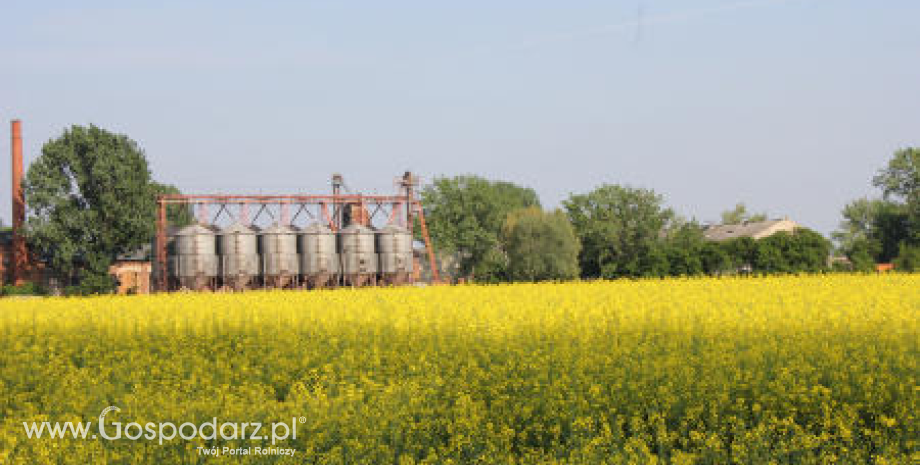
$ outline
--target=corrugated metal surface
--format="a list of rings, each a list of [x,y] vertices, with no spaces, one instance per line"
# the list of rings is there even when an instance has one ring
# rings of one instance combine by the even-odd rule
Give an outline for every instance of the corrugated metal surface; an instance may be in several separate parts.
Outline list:
[[[380,272],[385,274],[400,273],[411,273],[413,269],[412,237],[407,229],[394,225],[388,225],[377,231],[377,250],[379,254],[379,268]]]
[[[298,234],[300,253],[300,269],[302,274],[306,276],[321,274],[337,274],[339,270],[339,257],[336,246],[336,236],[330,228],[320,224],[314,224],[301,229]]]
[[[264,276],[286,276],[299,274],[299,263],[297,251],[297,237],[296,232],[292,227],[278,225],[274,225],[261,231],[259,236],[261,244],[262,258],[262,270]]]
[[[254,228],[242,224],[236,223],[219,230],[220,273],[226,284],[236,288],[248,285],[251,281],[259,275],[259,258],[256,232]]]
[[[361,225],[353,224],[341,230],[339,234],[340,250],[342,261],[342,272],[346,275],[358,275],[375,274],[377,270],[377,255],[375,249],[375,233],[373,229]]]
[[[216,241],[214,231],[210,228],[200,225],[192,225],[180,229],[175,235],[175,246],[176,254],[174,262],[174,272],[179,278],[200,277],[211,278],[217,276],[218,268],[218,262],[216,252]]]

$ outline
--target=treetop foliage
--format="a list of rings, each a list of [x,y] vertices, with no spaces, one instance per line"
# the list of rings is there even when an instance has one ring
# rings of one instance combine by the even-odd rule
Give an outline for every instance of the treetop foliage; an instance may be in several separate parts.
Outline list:
[[[839,249],[853,264],[854,268],[865,271],[871,271],[876,263],[894,262],[898,269],[907,271],[916,270],[915,250],[920,247],[920,149],[908,148],[897,151],[888,163],[872,180],[873,185],[882,191],[882,199],[859,198],[845,206],[842,212],[843,219],[838,230],[832,236],[838,244]]]
[[[501,250],[500,237],[502,227],[508,214],[516,209],[541,206],[536,193],[533,189],[521,187],[509,182],[487,180],[479,176],[466,175],[462,176],[436,178],[431,185],[426,186],[421,193],[430,235],[440,252],[459,252],[461,273],[482,281],[494,281],[503,280],[506,266],[506,257]]]
[[[586,194],[575,194],[562,203],[582,245],[579,259],[582,276],[592,278],[612,278],[643,275],[642,270],[649,265],[642,260],[648,260],[660,234],[675,217],[674,212],[663,206],[663,198],[652,190],[607,184],[601,186]]]
[[[721,217],[721,224],[739,224],[745,222],[755,222],[766,221],[767,217],[766,213],[752,214],[748,211],[746,205],[743,203],[737,203],[733,209],[722,212]]]
[[[905,201],[917,198],[920,193],[920,148],[905,148],[897,151],[887,165],[873,179],[873,185],[881,189],[885,198],[898,198]]]
[[[107,292],[113,287],[113,281],[108,275],[108,267],[116,256],[133,250],[150,240],[155,228],[155,194],[160,191],[176,189],[154,183],[144,154],[137,143],[127,137],[90,125],[89,127],[73,126],[65,131],[63,135],[44,144],[41,155],[30,166],[24,180],[24,189],[29,208],[26,233],[32,246],[67,280],[83,283],[86,292]]]
[[[512,211],[507,217],[502,230],[501,241],[508,260],[507,277],[513,281],[537,281],[575,279],[579,274],[578,261],[579,243],[574,231],[565,214],[559,210],[547,212],[535,206]]]

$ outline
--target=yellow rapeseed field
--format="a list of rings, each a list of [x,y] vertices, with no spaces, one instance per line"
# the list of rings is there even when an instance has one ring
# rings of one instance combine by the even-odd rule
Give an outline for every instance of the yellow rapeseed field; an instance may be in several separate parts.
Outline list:
[[[920,388],[920,275],[889,274],[754,278],[697,279],[318,291],[0,300],[0,464],[183,463],[457,463],[712,463],[916,463],[920,461],[918,423]],[[296,439],[289,435],[272,447],[295,449],[294,455],[255,455],[254,448],[272,446],[271,439],[206,439],[205,428],[193,439],[129,439],[28,437],[24,423],[91,422],[90,435],[96,434],[101,410],[118,406],[105,421],[140,425],[225,423],[295,423]]]

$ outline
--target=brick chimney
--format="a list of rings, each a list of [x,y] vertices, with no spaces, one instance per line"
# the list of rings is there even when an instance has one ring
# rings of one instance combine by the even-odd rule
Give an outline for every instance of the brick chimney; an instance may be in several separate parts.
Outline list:
[[[25,280],[28,264],[26,243],[22,231],[25,220],[25,206],[24,195],[22,187],[23,170],[21,124],[20,120],[12,120],[12,139],[11,143],[12,151],[12,234],[12,280],[14,284],[20,284]]]

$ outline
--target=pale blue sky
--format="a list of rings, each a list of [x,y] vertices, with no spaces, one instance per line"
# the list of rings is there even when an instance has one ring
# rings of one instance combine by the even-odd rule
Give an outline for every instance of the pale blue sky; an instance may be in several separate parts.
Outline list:
[[[395,176],[409,168],[425,177],[472,173],[534,186],[546,206],[555,206],[571,192],[584,192],[604,182],[653,188],[682,214],[710,221],[739,200],[775,216],[787,215],[826,234],[837,225],[840,209],[848,200],[872,193],[870,178],[896,148],[920,144],[920,2],[907,0],[491,1],[264,1],[51,2],[4,1],[0,26],[0,148],[8,161],[9,119],[23,118],[26,163],[38,156],[42,144],[72,124],[95,124],[133,137],[145,150],[156,178],[190,192],[327,192],[330,173],[342,172],[352,189],[388,193]],[[9,223],[9,161],[0,164],[0,215]]]

